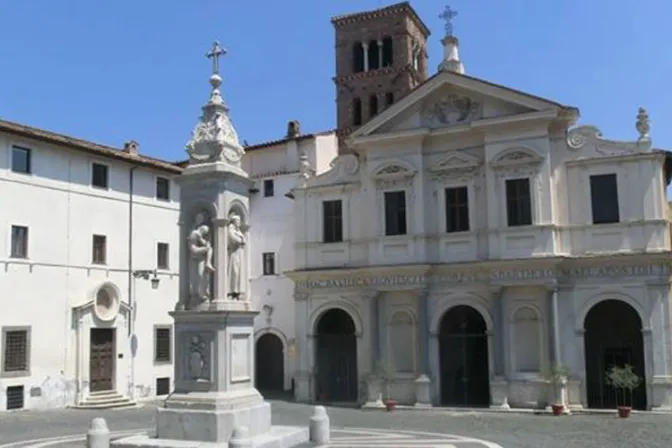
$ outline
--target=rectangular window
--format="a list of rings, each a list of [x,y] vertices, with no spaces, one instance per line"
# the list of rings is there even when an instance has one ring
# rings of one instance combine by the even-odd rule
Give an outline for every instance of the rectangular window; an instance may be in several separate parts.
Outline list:
[[[165,270],[169,269],[169,243],[157,243],[157,269],[161,269]]]
[[[172,357],[171,354],[172,345],[171,328],[167,327],[155,327],[155,343],[155,350],[154,361],[164,363],[171,362]]]
[[[8,386],[6,390],[6,410],[14,410],[23,409],[25,404],[25,389],[23,385],[19,385],[17,386]]]
[[[454,188],[446,188],[445,193],[446,233],[469,231],[470,227],[469,222],[468,187],[456,187]]]
[[[262,253],[263,271],[263,275],[268,276],[275,275],[275,253]]]
[[[11,228],[11,241],[10,258],[28,258],[28,228],[24,226],[16,226],[12,225]]]
[[[106,236],[102,235],[93,235],[92,256],[92,264],[106,264]]]
[[[7,376],[21,376],[28,375],[30,368],[29,364],[30,360],[30,338],[28,329],[4,328],[2,333],[3,345],[3,356],[2,373]]]
[[[271,179],[265,179],[264,182],[263,187],[264,197],[273,197],[274,195],[274,181]]]
[[[530,187],[530,183],[528,178],[523,178],[519,179],[512,179],[506,180],[505,187],[507,215],[508,226],[512,227],[517,226],[524,226],[532,224],[531,196]]]
[[[160,377],[156,379],[156,395],[158,396],[162,396],[169,395],[170,393],[170,377]]]
[[[92,163],[92,178],[91,182],[94,187],[107,189],[109,185],[108,172],[108,166],[102,164],[96,163]]]
[[[170,180],[166,178],[160,177],[156,177],[156,198],[160,200],[167,201],[170,199]]]
[[[13,172],[28,174],[32,173],[31,160],[31,149],[16,146],[12,146],[12,151],[11,168]]]
[[[396,235],[404,235],[407,233],[406,210],[406,198],[405,191],[396,191],[392,192],[384,192],[385,224],[385,235],[389,236]]]
[[[617,178],[617,174],[603,174],[599,175],[590,175],[590,186],[591,204],[593,224],[599,224],[616,223],[620,221]]]
[[[323,201],[323,241],[326,243],[343,242],[343,227],[342,204],[342,200]]]

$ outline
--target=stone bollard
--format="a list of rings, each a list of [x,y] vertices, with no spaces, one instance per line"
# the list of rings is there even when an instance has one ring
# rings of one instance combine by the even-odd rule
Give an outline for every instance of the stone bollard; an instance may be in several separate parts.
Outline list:
[[[330,441],[330,422],[324,406],[314,406],[314,415],[310,418],[309,431],[309,437],[311,442],[318,444],[324,444]]]
[[[87,448],[110,448],[110,432],[104,418],[94,418],[91,422],[89,431],[87,433]]]
[[[249,430],[246,426],[241,426],[234,429],[231,438],[229,442],[229,448],[253,448],[252,441],[249,435]]]

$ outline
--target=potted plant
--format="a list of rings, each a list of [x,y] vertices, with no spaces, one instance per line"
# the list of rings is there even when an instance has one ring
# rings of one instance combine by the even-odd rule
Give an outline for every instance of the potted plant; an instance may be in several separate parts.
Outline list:
[[[396,409],[396,400],[389,398],[389,382],[391,378],[391,373],[386,364],[379,360],[376,364],[376,373],[378,377],[384,380],[385,384],[385,398],[384,403],[387,411],[390,412]]]
[[[626,391],[630,391],[630,396],[632,396],[632,391],[638,387],[642,379],[634,372],[632,365],[627,364],[622,367],[614,366],[608,371],[606,380],[608,384],[616,389],[617,407],[619,417],[624,418],[628,418],[631,412],[631,406],[626,406],[625,403]]]
[[[551,407],[553,415],[558,416],[562,415],[565,408],[562,397],[562,389],[565,385],[570,372],[568,370],[565,366],[558,364],[553,364],[547,372],[546,377],[549,382],[553,385],[553,400],[551,403]]]

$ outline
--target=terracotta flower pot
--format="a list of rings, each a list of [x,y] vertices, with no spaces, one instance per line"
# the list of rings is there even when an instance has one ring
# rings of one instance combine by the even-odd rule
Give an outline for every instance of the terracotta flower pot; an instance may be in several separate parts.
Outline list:
[[[385,401],[385,405],[388,412],[395,410],[396,406],[396,400],[389,399]]]
[[[554,404],[552,405],[551,406],[553,415],[555,416],[559,416],[563,414],[564,409],[564,405],[560,404]]]
[[[618,412],[618,416],[621,418],[628,418],[630,415],[631,411],[631,407],[625,406],[618,406],[617,408]]]

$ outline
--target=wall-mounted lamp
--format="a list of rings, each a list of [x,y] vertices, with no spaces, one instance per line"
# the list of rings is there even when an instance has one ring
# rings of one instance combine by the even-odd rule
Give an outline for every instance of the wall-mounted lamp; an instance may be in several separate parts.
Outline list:
[[[150,280],[152,289],[158,289],[159,283],[160,285],[160,280],[157,274],[157,270],[138,270],[133,272],[133,277],[136,279]]]

